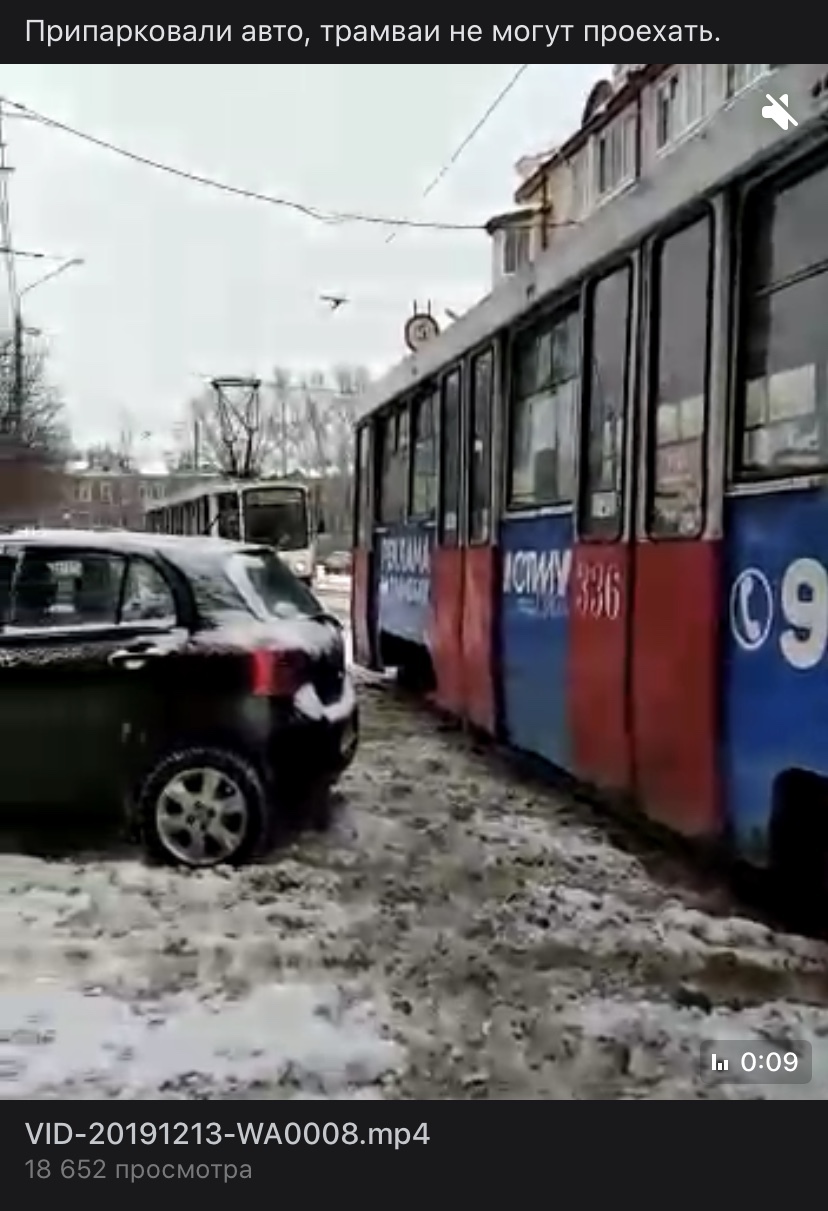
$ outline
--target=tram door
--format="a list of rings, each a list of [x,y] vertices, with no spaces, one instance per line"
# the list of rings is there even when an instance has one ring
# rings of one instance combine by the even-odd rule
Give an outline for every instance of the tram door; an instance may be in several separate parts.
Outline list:
[[[462,716],[464,701],[462,642],[464,598],[464,564],[462,514],[463,492],[463,435],[466,429],[463,372],[458,365],[444,375],[440,384],[439,465],[439,486],[437,528],[431,558],[431,614],[429,643],[435,680],[434,698],[438,706],[455,715]]]
[[[435,699],[441,707],[494,735],[495,711],[493,649],[497,554],[493,547],[492,502],[492,445],[496,371],[495,348],[489,346],[475,353],[462,367],[452,368],[443,378],[441,390],[441,432],[440,487],[437,537],[432,559],[432,616],[431,649],[436,682]]]
[[[633,768],[630,719],[629,666],[633,602],[631,426],[635,363],[636,265],[627,258],[587,286],[584,296],[582,442],[576,532],[570,582],[570,653],[567,685],[571,739],[571,761],[575,774],[602,788],[625,791],[632,788]]]
[[[498,366],[494,347],[490,346],[472,356],[468,366],[464,483],[463,605],[461,647],[463,666],[464,716],[491,735],[496,731],[495,686],[494,604],[498,597],[499,553],[494,543],[493,508],[493,450],[496,385]]]
[[[376,628],[376,590],[377,580],[375,562],[374,517],[376,502],[375,446],[374,427],[369,421],[358,428],[356,436],[356,462],[357,476],[355,499],[352,572],[351,615],[354,655],[357,663],[368,668],[376,668],[378,658]]]
[[[720,516],[710,454],[711,384],[722,376],[714,372],[714,332],[726,332],[726,325],[713,319],[724,307],[714,272],[714,243],[717,233],[723,252],[725,223],[714,224],[712,211],[707,210],[654,242],[647,257],[646,343],[641,393],[642,414],[636,463],[639,469],[634,564],[631,696],[636,795],[649,815],[684,835],[701,836],[717,832],[719,823],[717,759],[716,752],[720,540]],[[716,432],[723,425],[724,407],[714,418]]]

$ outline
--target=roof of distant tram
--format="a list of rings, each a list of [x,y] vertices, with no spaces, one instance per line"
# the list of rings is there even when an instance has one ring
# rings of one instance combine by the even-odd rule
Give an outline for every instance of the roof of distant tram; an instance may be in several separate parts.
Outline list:
[[[197,486],[169,496],[146,507],[145,514],[157,512],[163,509],[199,500],[203,498],[233,492],[243,492],[268,488],[283,488],[308,493],[308,485],[300,481],[289,479],[264,478],[255,480],[229,480],[217,478],[215,481],[203,482]]]

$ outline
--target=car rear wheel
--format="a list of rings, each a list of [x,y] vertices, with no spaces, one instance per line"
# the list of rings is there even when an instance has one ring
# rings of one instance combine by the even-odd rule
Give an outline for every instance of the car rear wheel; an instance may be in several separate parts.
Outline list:
[[[139,813],[143,839],[149,855],[158,860],[192,868],[205,868],[227,863],[237,865],[249,859],[258,849],[267,834],[269,811],[268,803],[260,778],[250,763],[230,751],[219,748],[194,748],[171,754],[158,763],[143,779],[138,796]]]

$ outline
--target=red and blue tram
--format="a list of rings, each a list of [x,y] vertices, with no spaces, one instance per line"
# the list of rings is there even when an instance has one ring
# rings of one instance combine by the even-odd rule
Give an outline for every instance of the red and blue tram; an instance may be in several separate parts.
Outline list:
[[[654,820],[692,839],[726,842],[751,863],[776,865],[803,885],[828,890],[828,128],[822,114],[828,65],[782,65],[772,81],[800,122],[786,133],[762,116],[764,89],[745,93],[647,176],[371,388],[359,419],[352,610],[356,659],[370,668],[395,666],[429,690],[438,706],[600,789],[626,797]]]

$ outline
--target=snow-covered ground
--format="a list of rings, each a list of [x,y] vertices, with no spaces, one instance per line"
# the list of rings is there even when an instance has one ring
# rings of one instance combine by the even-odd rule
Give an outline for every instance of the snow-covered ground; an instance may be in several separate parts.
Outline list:
[[[405,706],[381,683],[362,687],[364,728],[361,755],[343,782],[335,822],[328,834],[303,837],[265,863],[239,871],[187,873],[145,867],[136,853],[103,850],[48,860],[11,851],[0,853],[0,1097],[402,1097],[587,1098],[828,1097],[828,947],[774,931],[735,910],[728,893],[656,849],[627,839],[582,807],[518,780],[435,721]],[[699,1075],[700,1041],[765,1035],[812,1042],[816,1073],[811,1086],[735,1087]]]

